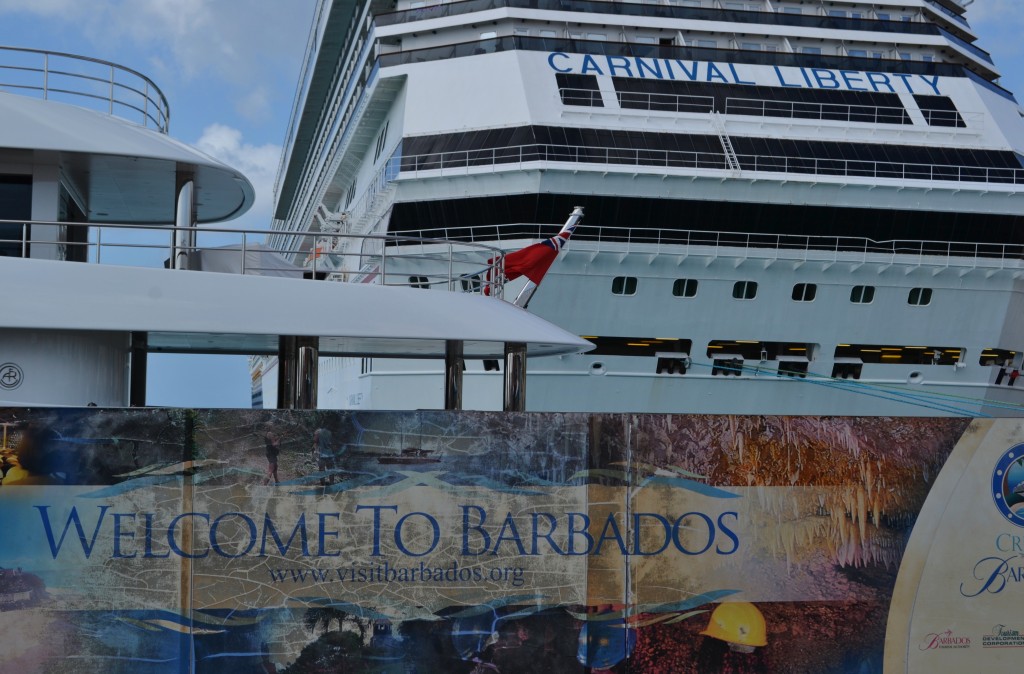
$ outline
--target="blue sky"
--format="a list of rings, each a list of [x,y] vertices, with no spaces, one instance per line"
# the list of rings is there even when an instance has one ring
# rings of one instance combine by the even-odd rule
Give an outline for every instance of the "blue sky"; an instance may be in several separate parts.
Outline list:
[[[150,77],[167,96],[171,110],[171,135],[243,171],[257,190],[256,205],[236,222],[239,227],[260,229],[270,226],[273,184],[317,0],[0,0],[0,44],[81,54],[128,66]],[[246,358],[150,356],[150,405],[247,407],[251,399]],[[991,52],[1003,75],[1002,85],[1024,97],[1024,11],[1023,0],[975,0],[967,15],[979,35],[979,46]]]

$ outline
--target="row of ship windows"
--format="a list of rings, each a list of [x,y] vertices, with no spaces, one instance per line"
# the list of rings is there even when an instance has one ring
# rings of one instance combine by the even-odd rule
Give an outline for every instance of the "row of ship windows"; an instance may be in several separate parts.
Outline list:
[[[636,294],[638,286],[638,277],[620,276],[612,278],[611,294],[631,296]],[[691,298],[696,296],[699,283],[698,279],[688,279],[680,278],[673,281],[672,294],[676,297]],[[759,283],[752,281],[738,281],[733,284],[732,298],[742,300],[751,300],[756,298]],[[791,297],[795,302],[812,302],[816,299],[817,284],[809,283],[798,283],[793,286]],[[931,303],[933,289],[924,287],[916,287],[909,290],[907,303],[914,306],[925,306]],[[859,285],[851,289],[850,302],[862,304],[872,303],[875,293],[875,286]]]
[[[762,2],[734,2],[714,0],[659,0],[655,2],[646,2],[642,4],[657,4],[665,6],[674,6],[696,8],[721,9],[745,11],[774,11],[778,13],[801,15],[805,14],[805,8],[799,5],[777,6],[773,8]],[[807,7],[806,14],[839,18],[864,19],[886,21],[900,21],[904,22],[925,21],[924,16],[891,11],[828,9],[821,7]],[[408,9],[419,9],[440,3],[424,0],[415,0],[408,5]]]
[[[714,49],[723,48],[736,50],[773,52],[789,51],[783,43],[728,40],[722,41],[705,37],[698,38],[683,34],[681,39],[639,34],[632,37],[631,41],[638,44],[652,45],[687,46]],[[815,45],[801,45],[791,38],[792,52],[810,55],[828,55],[880,59],[916,60],[924,62],[936,62],[935,56],[930,53],[924,53],[893,48],[883,50],[850,48],[844,44],[826,48]],[[541,38],[559,38],[566,37],[570,39],[604,42],[610,39],[605,33],[564,30],[542,29],[534,32]],[[533,34],[528,28],[516,27],[513,31],[514,35],[528,36]],[[480,39],[492,39],[498,37],[498,31],[487,31],[480,33]]]
[[[809,364],[819,358],[821,346],[817,344],[745,340],[711,340],[704,355],[711,361],[700,365],[710,367],[710,375],[732,375],[774,373],[787,376],[806,377],[809,371]],[[865,364],[966,366],[968,362],[967,350],[961,347],[912,345],[840,344],[835,347],[831,377],[860,379]],[[690,339],[584,336],[596,346],[583,356],[655,356],[657,374],[685,374],[695,364],[691,358],[693,343]],[[1002,368],[995,382],[1000,385],[1007,374],[1007,368],[1021,368],[1019,351],[997,348],[985,348],[977,360],[980,366]],[[592,374],[604,374],[604,362],[594,361],[591,366]],[[921,380],[921,372],[912,372],[910,381]]]

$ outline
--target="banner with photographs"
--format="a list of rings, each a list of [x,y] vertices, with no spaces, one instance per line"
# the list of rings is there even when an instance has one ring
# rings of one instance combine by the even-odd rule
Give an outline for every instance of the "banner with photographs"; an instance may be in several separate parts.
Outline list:
[[[1016,592],[1024,567],[1024,426],[1012,420],[319,411],[0,409],[3,443],[0,447],[0,672],[39,673],[333,672],[514,673],[531,672],[958,672],[1012,664],[1023,645]]]

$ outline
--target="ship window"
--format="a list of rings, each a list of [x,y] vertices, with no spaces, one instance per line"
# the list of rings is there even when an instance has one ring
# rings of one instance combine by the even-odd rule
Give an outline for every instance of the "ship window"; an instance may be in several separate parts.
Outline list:
[[[588,40],[598,41],[602,41],[606,40],[606,35],[597,33],[590,33],[586,36]]]
[[[497,33],[494,31],[488,31],[480,33],[480,39],[492,39],[497,37]]]
[[[850,49],[846,51],[850,57],[866,57],[867,53],[866,50],[858,49]]]
[[[918,105],[927,124],[931,126],[965,128],[966,125],[951,98],[947,96],[923,95],[914,95],[914,100]]]
[[[785,7],[783,10],[784,13],[795,14],[802,14],[802,9],[797,7]]]
[[[875,290],[874,286],[859,285],[853,287],[851,291],[850,301],[853,303],[870,303],[873,301]]]
[[[928,288],[914,288],[910,290],[908,297],[908,304],[916,306],[925,306],[930,304],[932,297],[932,289]]]
[[[479,274],[472,274],[474,275],[465,276],[460,279],[462,288],[464,292],[470,292],[475,293],[479,292],[482,286],[482,281]]]
[[[821,55],[821,48],[804,46],[800,49],[801,53],[813,55]]]
[[[383,151],[386,143],[389,121],[386,122],[377,139],[373,162],[376,163]]]
[[[673,284],[673,288],[672,292],[675,297],[693,297],[697,294],[698,282],[696,279],[676,279]]]
[[[410,286],[414,288],[425,289],[429,289],[429,281],[428,277],[424,276],[409,276],[409,282]]]
[[[647,44],[652,45],[657,43],[657,39],[653,37],[649,36],[637,36],[634,41],[639,44]]]
[[[563,104],[592,107],[603,107],[603,101],[596,76],[567,73],[556,73],[556,81],[561,99]]]
[[[713,40],[695,40],[694,44],[698,47],[715,49],[718,45],[717,41]]]
[[[636,293],[637,285],[637,277],[630,277],[620,276],[613,278],[612,287],[612,293],[618,295],[633,295]]]
[[[964,349],[957,347],[914,345],[878,345],[856,344],[840,344],[835,348],[834,359],[836,363],[858,364],[863,363],[917,365],[953,365],[963,360]]]
[[[792,298],[794,301],[805,302],[810,302],[814,300],[816,295],[816,284],[803,283],[799,283],[794,285],[792,292]]]
[[[734,284],[732,295],[734,299],[742,299],[747,300],[754,299],[756,296],[758,283],[753,281],[739,281]]]
[[[912,60],[912,54],[908,52],[899,52],[899,58],[902,60]]]
[[[839,17],[846,18],[846,11],[842,10],[828,10],[828,16],[833,17]]]
[[[878,20],[883,20],[888,21],[891,17],[889,13],[880,12],[876,12],[876,16]]]
[[[994,348],[988,348],[983,350],[979,359],[979,364],[983,366],[990,366],[995,365],[1007,367],[1011,366],[1016,357],[1016,351]]]
[[[545,38],[557,38],[557,32],[553,30],[540,30],[540,37]]]
[[[0,220],[31,220],[32,186],[31,176],[7,175],[0,175]],[[31,239],[30,225],[18,223],[6,223],[0,222],[0,256],[20,257],[22,253],[23,228],[26,239]]]
[[[740,46],[742,50],[754,51],[759,51],[762,49],[762,45],[760,43],[744,42]]]
[[[587,340],[594,344],[595,348],[587,353],[586,356],[657,356],[661,358],[687,358],[693,341],[687,339],[660,337],[656,338],[644,337],[616,337],[582,336]]]

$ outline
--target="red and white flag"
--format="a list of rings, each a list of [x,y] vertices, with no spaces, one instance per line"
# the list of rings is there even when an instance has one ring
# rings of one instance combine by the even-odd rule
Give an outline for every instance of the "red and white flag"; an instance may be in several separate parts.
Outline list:
[[[517,306],[525,308],[545,275],[557,257],[559,252],[564,249],[583,216],[583,207],[576,206],[565,224],[556,236],[505,255],[504,262],[504,275],[506,280],[513,280],[523,276],[527,277],[528,281],[513,303]]]

